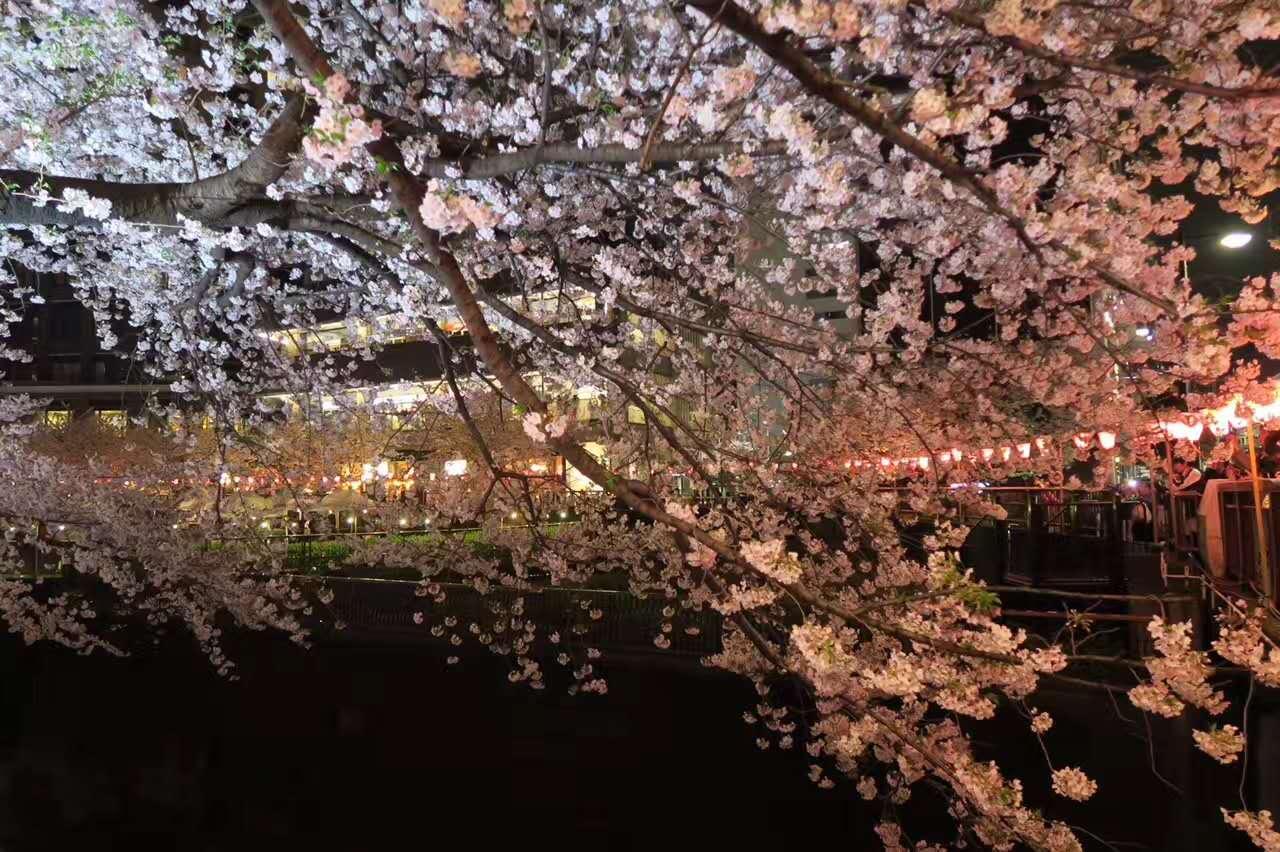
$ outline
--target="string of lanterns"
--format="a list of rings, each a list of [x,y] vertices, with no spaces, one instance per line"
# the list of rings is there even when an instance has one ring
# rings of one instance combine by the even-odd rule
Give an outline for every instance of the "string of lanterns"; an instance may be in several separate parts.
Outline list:
[[[1159,420],[1152,423],[1151,430],[1173,440],[1198,443],[1207,429],[1214,436],[1221,437],[1250,425],[1280,419],[1280,386],[1270,403],[1249,402],[1237,393],[1224,405],[1184,416],[1178,420]],[[934,454],[895,458],[884,456],[846,460],[845,469],[877,468],[881,474],[904,469],[928,470],[935,465],[942,466],[969,460],[989,464],[1000,464],[1031,459],[1034,451],[1044,454],[1055,440],[1049,435],[1007,445],[970,450],[954,448]],[[414,477],[394,477],[391,461],[383,459],[375,463],[365,463],[359,469],[359,477],[352,468],[329,475],[306,475],[303,491],[348,489],[358,490],[375,481],[390,488],[412,490],[418,482]],[[224,491],[251,492],[261,489],[303,483],[303,477],[289,478],[276,472],[243,476],[222,472],[218,478],[157,480],[146,485],[221,485]],[[1115,430],[1076,433],[1070,440],[1080,452],[1095,446],[1106,452],[1114,451],[1120,438]],[[464,476],[470,466],[465,458],[445,460],[441,469],[446,477]],[[532,461],[527,467],[530,475],[548,475],[548,464]],[[131,478],[123,481],[125,488],[145,488],[143,481]],[[117,481],[116,477],[98,477],[94,482],[105,483]],[[438,476],[433,472],[427,474],[429,481]]]
[[[1170,439],[1198,443],[1206,430],[1219,439],[1234,431],[1280,419],[1280,387],[1276,388],[1272,403],[1256,403],[1245,400],[1241,394],[1236,394],[1224,405],[1188,415],[1182,420],[1159,420],[1152,424],[1151,431],[1166,436]],[[903,458],[856,459],[845,462],[845,468],[879,467],[882,472],[904,468],[926,470],[935,462],[945,464],[962,461],[966,456],[987,463],[1008,463],[1016,456],[1021,459],[1031,459],[1033,447],[1043,453],[1054,439],[1041,435],[1033,440],[994,448],[984,448],[975,452],[955,448],[937,454]],[[1102,451],[1114,451],[1118,442],[1117,431],[1101,430],[1096,432],[1084,432],[1071,436],[1072,444],[1083,452],[1096,444]]]

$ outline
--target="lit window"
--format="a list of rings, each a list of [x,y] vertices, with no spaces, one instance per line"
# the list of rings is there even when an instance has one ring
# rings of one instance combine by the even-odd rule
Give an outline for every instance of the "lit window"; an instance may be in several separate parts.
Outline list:
[[[127,425],[127,417],[124,411],[116,410],[101,410],[97,412],[98,422],[105,428],[117,432],[123,432]]]
[[[601,487],[580,471],[569,463],[565,461],[566,487],[572,491],[602,491]],[[604,466],[608,467],[608,461],[605,455],[605,447],[595,442],[585,442],[582,446],[586,451]]]

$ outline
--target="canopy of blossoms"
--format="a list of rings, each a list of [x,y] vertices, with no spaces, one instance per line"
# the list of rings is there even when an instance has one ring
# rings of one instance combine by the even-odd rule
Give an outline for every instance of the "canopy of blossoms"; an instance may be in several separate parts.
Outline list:
[[[1265,365],[1280,357],[1280,276],[1246,278],[1227,303],[1198,291],[1178,224],[1201,204],[1261,228],[1280,181],[1280,78],[1274,73],[1280,16],[1271,0],[1141,0],[1084,4],[1047,0],[636,0],[407,0],[394,4],[352,0],[0,0],[0,323],[8,332],[42,297],[31,276],[65,274],[111,350],[123,324],[139,334],[129,357],[179,394],[177,410],[212,422],[210,435],[182,434],[147,455],[148,488],[117,488],[131,462],[43,450],[24,423],[34,406],[5,397],[0,513],[113,592],[114,605],[156,623],[184,620],[225,671],[214,616],[305,637],[312,602],[277,561],[207,545],[239,522],[216,510],[179,524],[184,488],[269,469],[285,488],[336,463],[303,453],[276,400],[348,399],[359,368],[385,345],[370,337],[347,352],[299,354],[280,342],[279,331],[392,316],[437,343],[440,387],[410,413],[423,436],[447,420],[451,458],[470,458],[474,489],[441,476],[430,498],[492,527],[507,556],[419,555],[386,541],[364,558],[418,565],[428,583],[444,562],[480,586],[625,574],[633,590],[724,615],[723,652],[710,662],[755,680],[766,703],[779,676],[803,684],[819,713],[803,744],[780,706],[760,721],[767,742],[808,748],[818,784],[847,775],[864,797],[898,804],[925,780],[945,787],[960,838],[997,848],[1080,849],[1075,833],[970,747],[968,724],[991,718],[999,701],[1026,707],[1043,678],[1063,678],[1073,656],[1002,625],[997,599],[958,568],[960,488],[1018,454],[1019,468],[1058,484],[1081,436],[1129,454],[1161,423],[1170,434],[1274,417],[1278,390]],[[1215,666],[1177,624],[1151,623],[1158,654],[1131,700],[1148,713],[1224,712],[1228,701],[1208,683]],[[0,613],[26,637],[119,651],[89,600],[0,579]],[[530,458],[554,455],[610,496],[598,514],[551,538],[531,491]],[[907,499],[935,522],[922,559],[910,556],[893,523],[898,499],[880,488],[879,459],[931,459]],[[1213,652],[1273,686],[1277,659],[1255,615],[1235,612]],[[732,481],[735,500],[695,511],[662,474],[676,467],[701,487]],[[1280,848],[1269,814],[1240,809],[1225,818],[1265,848]],[[1209,756],[1231,761],[1244,746],[1236,725],[1196,733]],[[1083,800],[1096,787],[1081,768],[1049,766],[1056,795]],[[509,645],[514,679],[541,685],[540,664],[524,639]],[[572,416],[572,388],[600,388],[603,428]],[[879,833],[887,848],[904,848],[901,828],[886,821]],[[6,332],[0,357],[22,360],[22,343]],[[513,512],[527,522],[524,533],[497,528]],[[815,319],[817,298],[841,306]],[[1029,712],[1037,736],[1053,721]]]

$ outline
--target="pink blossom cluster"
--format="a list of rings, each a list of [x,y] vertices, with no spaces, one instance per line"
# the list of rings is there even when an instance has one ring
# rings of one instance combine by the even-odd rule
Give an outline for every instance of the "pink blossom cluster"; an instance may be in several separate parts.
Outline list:
[[[1069,767],[1055,770],[1052,774],[1052,785],[1054,792],[1061,796],[1077,801],[1086,801],[1096,793],[1099,785],[1078,768]]]
[[[1226,725],[1220,728],[1215,726],[1207,731],[1197,730],[1192,732],[1193,739],[1198,748],[1220,763],[1225,764],[1234,763],[1247,744],[1239,729],[1232,725]]]
[[[1215,690],[1207,681],[1211,671],[1207,663],[1205,654],[1192,648],[1191,622],[1168,624],[1158,615],[1148,625],[1148,631],[1153,639],[1158,655],[1146,660],[1151,679],[1150,683],[1137,686],[1129,691],[1130,700],[1139,708],[1169,718],[1177,717],[1188,703],[1216,715],[1228,707],[1228,702],[1220,691]]]
[[[473,225],[481,235],[492,234],[492,230],[501,220],[490,206],[469,196],[446,191],[434,186],[425,191],[418,211],[428,228],[443,233],[460,233]]]
[[[365,121],[363,107],[345,102],[350,92],[350,84],[342,74],[333,74],[325,80],[323,91],[318,90],[308,82],[304,82],[304,88],[319,102],[320,110],[309,133],[303,141],[303,149],[308,159],[328,169],[332,169],[350,162],[358,149],[382,136],[381,120]]]
[[[1280,832],[1275,831],[1271,812],[1263,809],[1257,812],[1243,811],[1229,811],[1223,807],[1222,814],[1227,824],[1246,833],[1254,844],[1265,852],[1280,852]]]
[[[470,79],[479,76],[482,71],[482,65],[480,60],[475,54],[460,50],[454,50],[446,54],[442,62],[443,67],[451,74],[461,78]]]

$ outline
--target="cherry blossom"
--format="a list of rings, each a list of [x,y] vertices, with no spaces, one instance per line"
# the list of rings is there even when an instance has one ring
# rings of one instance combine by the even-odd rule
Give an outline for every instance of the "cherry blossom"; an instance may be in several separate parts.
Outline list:
[[[1226,725],[1221,728],[1214,728],[1207,731],[1193,730],[1193,738],[1197,747],[1220,763],[1225,764],[1234,763],[1246,745],[1244,738],[1236,727],[1231,725]]]
[[[49,540],[126,615],[182,624],[227,675],[216,617],[306,640],[306,610],[334,601],[288,574],[252,519],[249,478],[295,497],[378,487],[384,450],[427,461],[413,479],[422,523],[471,522],[492,549],[373,536],[352,548],[345,566],[420,574],[422,633],[456,649],[476,644],[507,658],[511,682],[544,689],[543,665],[565,672],[575,693],[604,693],[605,665],[584,638],[604,613],[586,598],[555,631],[548,659],[535,659],[542,628],[514,610],[462,622],[439,611],[455,582],[489,600],[543,583],[577,589],[602,579],[663,606],[648,636],[664,652],[719,615],[718,650],[705,661],[750,680],[761,700],[751,713],[762,748],[805,747],[824,787],[855,778],[857,794],[896,808],[922,783],[939,785],[966,833],[995,848],[1079,849],[1073,832],[996,765],[976,759],[968,736],[1005,698],[1025,707],[1042,683],[1075,679],[1080,654],[1009,625],[998,598],[957,564],[970,522],[1004,513],[972,484],[1024,474],[1054,485],[1088,452],[1100,485],[1117,461],[1152,460],[1151,426],[1200,409],[1224,412],[1211,426],[1271,410],[1277,387],[1254,359],[1280,354],[1275,276],[1228,282],[1231,299],[1215,299],[1186,273],[1195,256],[1180,227],[1200,204],[1257,224],[1280,185],[1280,79],[1254,48],[1280,31],[1268,0],[1183,3],[1173,24],[1160,4],[926,3],[874,0],[602,4],[464,0],[229,2],[166,5],[57,0],[6,6],[0,36],[0,232],[3,356],[18,369],[26,357],[12,334],[55,276],[92,312],[103,348],[129,346],[136,371],[168,386],[178,402],[147,416],[190,422],[161,437],[31,429],[32,410],[3,399],[0,512]],[[1210,652],[1195,647],[1190,626],[1155,618],[1133,705],[1162,716],[1231,710],[1214,677],[1218,659],[1246,669],[1262,688],[1280,683],[1280,659],[1253,615],[1231,611]],[[116,653],[104,610],[5,578],[0,613],[24,638]],[[380,354],[407,344],[425,353],[412,381],[378,374]],[[771,690],[782,675],[813,699],[801,731]],[[895,526],[903,506],[934,523],[921,548],[908,547]],[[1214,760],[1236,756],[1234,726],[1192,734]],[[1056,770],[1054,792],[1081,800],[1094,791],[1083,769]],[[1275,841],[1269,814],[1224,814],[1262,846]],[[902,827],[887,819],[878,830],[888,849],[908,846]],[[378,499],[368,514],[394,528],[404,510]],[[231,535],[254,543],[240,553],[208,545]],[[2,558],[15,561],[29,542],[16,531]],[[733,497],[694,504],[687,495],[729,489]],[[1028,724],[1043,737],[1053,719],[1038,711]]]

